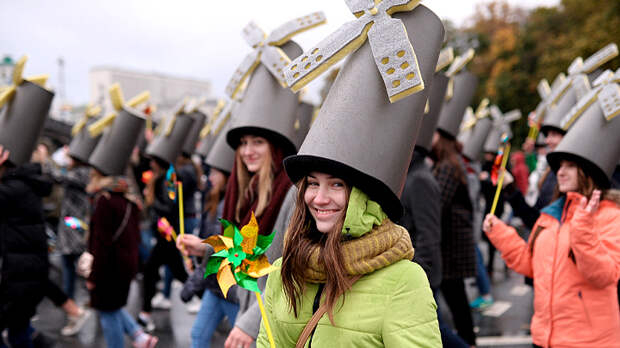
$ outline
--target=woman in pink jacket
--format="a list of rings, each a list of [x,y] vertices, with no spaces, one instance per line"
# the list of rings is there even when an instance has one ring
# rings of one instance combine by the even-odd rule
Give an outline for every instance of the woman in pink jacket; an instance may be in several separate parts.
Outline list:
[[[543,209],[533,229],[528,242],[519,237],[514,229],[492,215],[487,215],[483,224],[483,229],[498,250],[509,267],[526,276],[534,278],[534,313],[531,324],[532,339],[535,347],[620,347],[620,316],[617,293],[617,286],[620,274],[620,195],[618,191],[601,189],[609,185],[609,175],[605,173],[605,166],[577,155],[572,151],[561,150],[547,156],[551,166],[557,175],[556,200]]]

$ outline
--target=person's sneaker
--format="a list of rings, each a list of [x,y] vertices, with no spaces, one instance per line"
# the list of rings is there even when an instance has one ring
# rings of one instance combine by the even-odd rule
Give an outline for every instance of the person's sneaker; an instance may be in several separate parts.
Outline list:
[[[189,314],[197,314],[201,308],[202,302],[201,300],[195,297],[191,299],[191,301],[186,304],[186,308]]]
[[[137,318],[137,322],[144,328],[144,331],[149,332],[153,332],[155,329],[155,324],[153,320],[150,315],[145,315],[142,313],[140,313]]]
[[[68,315],[68,324],[61,329],[61,335],[66,336],[72,336],[78,333],[82,328],[87,321],[90,316],[92,312],[87,309],[79,308],[79,315],[76,316]]]
[[[151,348],[155,347],[158,342],[158,337],[147,334],[143,332],[140,332],[136,337],[134,341],[133,342],[133,347],[138,348]]]
[[[490,306],[494,303],[493,298],[490,296],[486,297],[480,296],[470,303],[470,307],[476,309],[481,310],[486,308]]]
[[[152,297],[151,304],[154,309],[166,310],[169,310],[171,307],[171,301],[165,297],[162,293],[158,292],[153,298]]]

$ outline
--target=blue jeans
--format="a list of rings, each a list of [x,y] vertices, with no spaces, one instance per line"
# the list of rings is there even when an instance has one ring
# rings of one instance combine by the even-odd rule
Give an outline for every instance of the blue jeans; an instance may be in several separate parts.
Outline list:
[[[443,320],[439,306],[437,309],[437,316],[442,342],[444,348],[468,348],[469,346],[462,338],[452,331],[452,330]],[[433,290],[433,293],[436,303],[439,304],[439,297],[438,299],[439,291],[437,290]]]
[[[215,295],[207,289],[203,294],[201,307],[198,313],[191,331],[191,337],[192,339],[191,348],[209,348],[213,334],[221,320],[226,316],[231,325],[235,322],[236,316],[239,309],[239,305],[227,301]]]
[[[165,265],[164,276],[164,287],[162,293],[165,298],[169,299],[171,294],[171,286],[173,279],[173,275],[169,267]],[[198,231],[196,229],[200,222],[200,218],[185,218],[184,223],[185,232],[189,234],[197,234]],[[193,232],[196,230],[196,233]]]
[[[478,288],[480,296],[490,294],[490,280],[486,271],[486,268],[484,264],[483,258],[478,246],[475,246],[477,264],[476,265],[476,281]]]
[[[75,268],[75,264],[78,259],[80,255],[76,254],[62,254],[63,278],[63,289],[65,293],[69,298],[74,299],[75,287],[76,273]]]
[[[108,348],[124,348],[124,333],[131,335],[132,341],[141,330],[140,326],[136,322],[123,308],[113,311],[98,311],[102,329]]]
[[[8,328],[8,341],[12,348],[34,348],[33,342],[31,337],[34,332],[34,330],[30,324],[26,327],[22,328]],[[0,327],[0,348],[7,348],[3,341],[2,334],[3,329]]]

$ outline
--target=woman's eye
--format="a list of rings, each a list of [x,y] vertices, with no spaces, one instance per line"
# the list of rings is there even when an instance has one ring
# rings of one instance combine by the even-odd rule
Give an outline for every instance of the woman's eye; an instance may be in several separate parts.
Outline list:
[[[308,186],[313,186],[315,187],[319,185],[317,182],[308,182]]]

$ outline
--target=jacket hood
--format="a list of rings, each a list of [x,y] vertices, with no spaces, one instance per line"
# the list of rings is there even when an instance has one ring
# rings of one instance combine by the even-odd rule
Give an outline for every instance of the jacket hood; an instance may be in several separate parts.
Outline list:
[[[7,182],[13,180],[19,180],[25,183],[39,196],[44,197],[50,195],[52,188],[52,182],[42,175],[41,165],[37,163],[27,163],[17,167],[8,169],[2,178],[2,181]]]
[[[604,192],[602,199],[611,201],[615,203],[620,206],[620,190],[614,189],[609,189]]]

